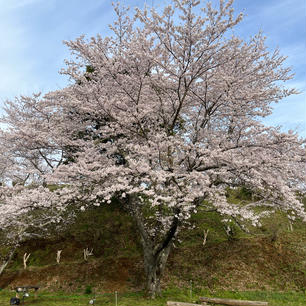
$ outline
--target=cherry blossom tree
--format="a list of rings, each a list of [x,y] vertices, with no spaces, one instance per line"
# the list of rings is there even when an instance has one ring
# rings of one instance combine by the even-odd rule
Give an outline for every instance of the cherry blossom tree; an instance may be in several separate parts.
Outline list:
[[[173,242],[182,226],[196,211],[216,211],[225,216],[241,221],[249,220],[254,225],[260,225],[260,218],[278,209],[286,211],[291,218],[299,217],[305,219],[305,210],[297,196],[299,192],[305,192],[305,141],[292,132],[284,133],[279,128],[263,126],[261,119],[272,113],[271,103],[298,92],[284,87],[283,83],[291,78],[290,69],[283,66],[285,58],[277,51],[269,52],[261,33],[246,41],[235,36],[232,29],[241,21],[242,15],[234,16],[232,1],[220,1],[219,8],[215,10],[209,3],[202,7],[199,0],[173,0],[160,14],[154,9],[136,10],[134,17],[129,17],[128,10],[114,6],[118,18],[111,27],[113,36],[103,38],[98,36],[87,41],[84,37],[66,43],[73,53],[63,73],[71,78],[71,86],[36,98],[36,108],[20,128],[20,147],[26,148],[23,156],[28,162],[32,157],[31,153],[38,152],[39,161],[50,170],[40,172],[44,182],[63,187],[55,194],[41,186],[38,193],[43,199],[34,201],[38,205],[55,205],[62,210],[75,198],[82,211],[91,205],[100,205],[116,198],[134,218],[138,228],[143,248],[147,293],[153,297],[160,293],[160,282]],[[245,204],[230,204],[225,197],[227,189],[243,186],[253,193],[253,202]],[[7,122],[11,129],[3,132],[3,138],[10,142],[16,130],[16,121]],[[49,117],[42,126],[38,117],[47,113]],[[12,102],[7,109],[9,117],[17,104]],[[31,129],[36,132],[35,137],[24,137]],[[41,139],[41,150],[31,140]],[[22,203],[24,194],[16,192]],[[47,196],[57,198],[53,201],[46,200]],[[34,160],[30,169],[36,169]]]

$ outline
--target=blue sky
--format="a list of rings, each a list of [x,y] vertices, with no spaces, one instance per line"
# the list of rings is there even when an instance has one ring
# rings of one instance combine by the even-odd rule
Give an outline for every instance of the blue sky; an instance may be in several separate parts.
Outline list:
[[[69,52],[62,42],[64,40],[71,40],[83,34],[89,37],[99,33],[103,36],[109,33],[107,25],[113,21],[113,15],[111,1],[105,0],[0,0],[0,35],[1,39],[0,48],[0,106],[7,99],[11,99],[21,94],[29,94],[40,91],[45,92],[63,87],[67,84],[67,80],[57,72],[64,66],[64,59],[69,57]],[[244,11],[245,19],[237,26],[235,33],[247,39],[261,29],[267,37],[267,46],[272,49],[279,47],[282,55],[288,55],[287,65],[292,66],[295,78],[286,85],[290,87],[295,87],[304,92],[299,95],[290,97],[275,105],[273,114],[264,121],[270,125],[282,125],[284,130],[296,129],[302,137],[306,137],[306,0],[235,0],[234,7],[236,12]],[[131,7],[137,6],[143,7],[144,3],[157,5],[162,5],[169,0],[124,0],[120,2]]]

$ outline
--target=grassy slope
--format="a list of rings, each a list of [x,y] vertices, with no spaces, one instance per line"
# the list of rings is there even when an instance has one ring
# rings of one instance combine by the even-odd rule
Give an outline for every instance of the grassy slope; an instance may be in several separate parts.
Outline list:
[[[166,274],[163,280],[164,288],[178,287],[187,288],[191,279],[196,290],[205,290],[211,293],[227,290],[224,294],[232,294],[227,291],[250,291],[263,290],[267,292],[275,291],[303,291],[306,287],[306,230],[304,224],[296,223],[293,232],[287,231],[288,224],[285,218],[279,214],[265,221],[261,229],[256,231],[256,235],[246,235],[237,228],[233,229],[234,235],[229,241],[220,222],[220,217],[212,213],[195,215],[192,222],[197,227],[193,230],[185,230],[181,232],[180,237],[181,243],[177,243],[169,259]],[[16,257],[5,273],[0,279],[0,288],[11,287],[15,285],[38,284],[49,291],[58,290],[83,293],[87,286],[92,286],[97,292],[104,293],[117,291],[122,292],[140,291],[144,277],[143,272],[141,248],[135,227],[131,219],[120,211],[119,207],[103,207],[91,210],[81,215],[77,223],[55,240],[36,240],[30,241],[21,247]],[[82,258],[82,252],[85,247],[94,248],[94,255],[86,263]],[[24,271],[22,267],[22,257],[24,252],[31,253],[28,270]],[[202,246],[203,229],[210,229],[206,246]],[[56,251],[62,249],[62,261],[59,266],[55,263]]]

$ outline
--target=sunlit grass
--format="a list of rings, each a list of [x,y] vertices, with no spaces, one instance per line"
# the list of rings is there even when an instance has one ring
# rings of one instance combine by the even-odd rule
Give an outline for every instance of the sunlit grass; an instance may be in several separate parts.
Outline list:
[[[186,302],[199,303],[198,297],[203,296],[218,297],[240,299],[268,301],[271,306],[306,306],[306,299],[305,292],[281,292],[259,291],[234,292],[230,291],[222,291],[216,292],[200,291],[194,290],[191,296],[189,289],[184,290],[172,289],[163,290],[163,296],[154,300],[152,300],[145,298],[142,292],[118,293],[117,305],[120,306],[159,306],[166,305],[167,300]],[[57,306],[89,305],[89,300],[95,296],[93,295],[75,294],[40,292],[37,299],[31,296],[26,299],[24,305]],[[115,293],[105,293],[103,294],[98,294],[94,297],[96,298],[95,305],[112,305],[116,306],[115,299]],[[11,297],[15,296],[13,291],[4,290],[0,292],[0,305],[9,305],[10,296]]]

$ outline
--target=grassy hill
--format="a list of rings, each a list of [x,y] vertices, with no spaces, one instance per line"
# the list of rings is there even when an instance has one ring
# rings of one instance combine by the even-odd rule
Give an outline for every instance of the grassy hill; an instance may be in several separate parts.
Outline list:
[[[306,287],[306,225],[296,221],[291,230],[285,217],[280,212],[265,221],[260,229],[251,229],[252,234],[246,234],[236,226],[232,225],[230,237],[226,233],[220,216],[215,213],[198,214],[192,217],[191,224],[195,226],[193,230],[185,229],[180,232],[179,239],[169,258],[163,284],[164,288],[178,287],[189,288],[191,279],[194,290],[208,290],[212,292],[223,290],[239,291],[252,290],[285,291],[303,291]],[[77,222],[53,238],[27,241],[19,249],[14,259],[0,279],[0,288],[9,288],[17,285],[36,284],[49,291],[82,292],[86,290],[100,292],[132,292],[141,290],[144,279],[141,247],[133,220],[114,204],[107,206],[94,208],[79,215]],[[86,263],[83,258],[83,249],[88,248],[93,248],[93,254]],[[23,269],[22,259],[25,252],[31,253],[27,270]],[[203,246],[203,229],[209,229],[207,243]],[[56,250],[62,250],[61,264],[56,263]]]

